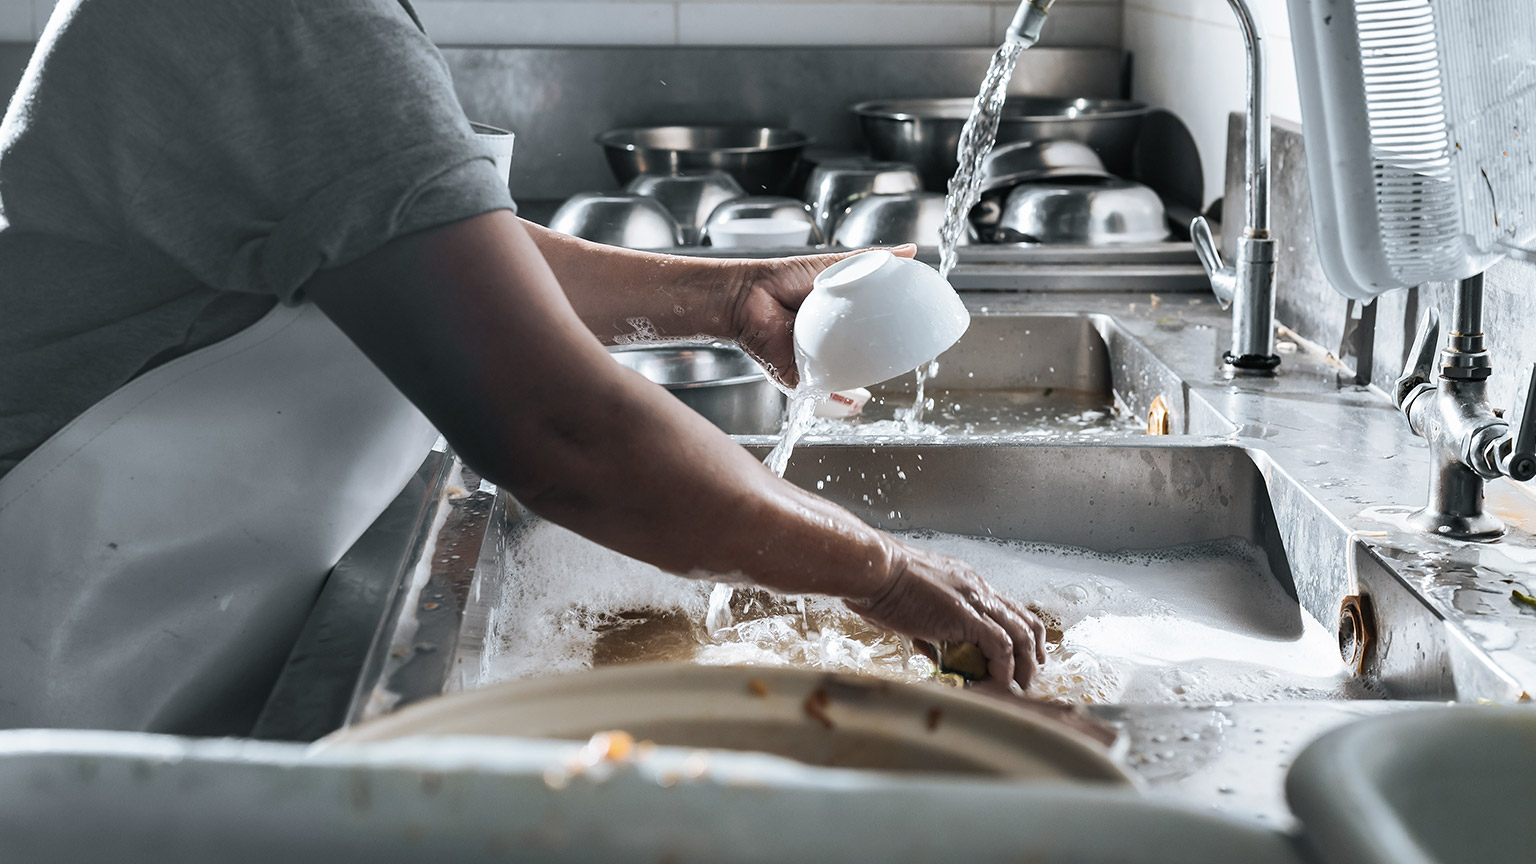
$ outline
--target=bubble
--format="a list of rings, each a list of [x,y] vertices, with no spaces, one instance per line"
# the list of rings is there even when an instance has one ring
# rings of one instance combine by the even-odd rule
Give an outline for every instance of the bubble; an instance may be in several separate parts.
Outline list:
[[[1375,698],[1380,690],[1350,677],[1339,660],[1333,638],[1285,593],[1258,547],[1237,540],[1117,554],[991,538],[909,531],[905,539],[966,561],[1004,595],[1032,605],[1051,628],[1046,661],[1028,691],[1042,698],[1081,703],[1200,703],[1240,700]],[[616,662],[668,659],[710,664],[788,665],[861,672],[910,682],[931,676],[932,663],[910,651],[901,638],[871,627],[839,602],[822,597],[781,598],[764,591],[681,579],[597,546],[551,524],[536,521],[508,542],[511,553],[502,603],[492,616],[494,638],[487,640],[486,682],[562,672]]]

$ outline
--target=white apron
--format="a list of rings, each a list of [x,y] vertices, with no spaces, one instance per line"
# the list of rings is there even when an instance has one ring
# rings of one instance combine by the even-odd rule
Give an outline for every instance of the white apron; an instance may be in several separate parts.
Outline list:
[[[278,307],[250,328],[148,372],[94,405],[0,479],[0,727],[45,726],[204,733],[236,732],[254,716],[277,669],[286,657],[329,569],[406,484],[437,437],[430,424],[316,306]]]

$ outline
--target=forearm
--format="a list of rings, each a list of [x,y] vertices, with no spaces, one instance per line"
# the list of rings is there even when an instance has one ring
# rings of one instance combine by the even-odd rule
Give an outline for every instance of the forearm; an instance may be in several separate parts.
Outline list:
[[[674,572],[735,575],[777,590],[867,598],[889,580],[893,543],[849,514],[775,477],[734,442],[660,388],[614,362],[577,318],[530,238],[512,216],[500,212],[397,241],[352,265],[317,276],[309,291],[322,308],[442,431],[466,461],[541,514],[611,548]]]
[[[730,305],[753,262],[734,259],[713,259],[646,252],[599,244],[555,232],[524,220],[523,226],[552,270],[573,309],[586,326],[606,344],[639,333],[652,333],[659,338],[730,337]]]
[[[550,416],[514,433],[517,453],[536,454],[508,477],[519,499],[537,513],[609,547],[680,575],[747,581],[786,593],[819,593],[864,600],[877,594],[894,570],[893,549],[884,536],[845,511],[772,475],[752,456],[700,417],[645,380],[620,368],[621,373],[578,398],[551,405]],[[563,434],[545,434],[539,427],[567,429]]]

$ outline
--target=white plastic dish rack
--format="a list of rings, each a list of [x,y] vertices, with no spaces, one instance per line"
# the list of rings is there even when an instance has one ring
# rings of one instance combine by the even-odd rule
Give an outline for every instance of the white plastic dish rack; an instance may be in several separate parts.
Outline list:
[[[1328,279],[1344,295],[1365,300],[1392,289],[1473,276],[1507,255],[1531,258],[1536,244],[1536,4],[1531,0],[1288,0],[1319,249]]]

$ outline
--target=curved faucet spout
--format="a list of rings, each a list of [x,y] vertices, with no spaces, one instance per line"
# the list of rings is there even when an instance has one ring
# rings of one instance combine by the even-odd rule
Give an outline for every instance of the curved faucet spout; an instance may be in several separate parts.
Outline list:
[[[1192,239],[1222,308],[1232,307],[1233,317],[1232,344],[1224,359],[1234,371],[1250,374],[1269,374],[1281,363],[1274,346],[1276,244],[1269,230],[1270,144],[1271,133],[1266,94],[1266,65],[1263,29],[1246,0],[1228,0],[1243,34],[1247,59],[1247,96],[1245,110],[1245,176],[1246,222],[1238,239],[1237,261],[1224,265],[1205,218],[1196,218],[1191,226]]]

